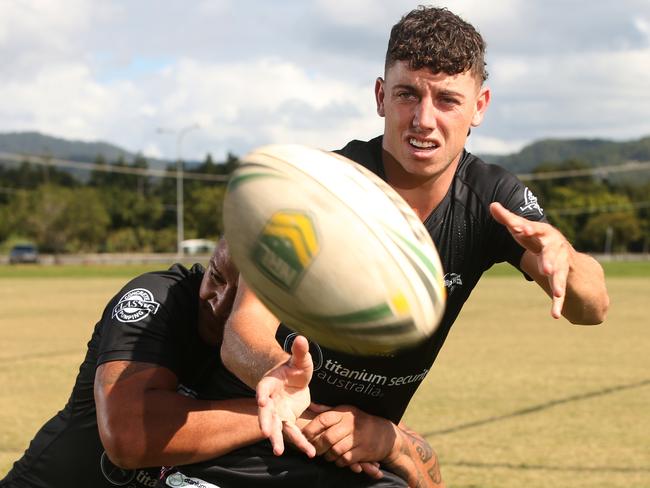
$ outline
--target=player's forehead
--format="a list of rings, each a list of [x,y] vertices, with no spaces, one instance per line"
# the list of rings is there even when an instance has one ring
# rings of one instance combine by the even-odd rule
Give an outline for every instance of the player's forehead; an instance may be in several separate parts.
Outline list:
[[[387,68],[385,75],[385,81],[388,88],[402,87],[424,88],[428,86],[432,87],[462,91],[470,90],[473,91],[480,86],[477,76],[470,70],[456,74],[448,74],[444,72],[433,73],[429,68],[425,67],[417,69],[412,69],[406,61],[397,61]]]
[[[223,273],[228,273],[233,275],[237,273],[237,271],[231,257],[227,241],[222,238],[218,243],[211,256],[209,262],[210,267]]]

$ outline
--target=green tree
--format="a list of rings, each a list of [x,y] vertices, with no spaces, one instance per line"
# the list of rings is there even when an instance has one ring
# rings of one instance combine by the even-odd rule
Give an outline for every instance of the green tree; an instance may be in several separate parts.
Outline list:
[[[42,250],[48,252],[60,253],[65,251],[96,250],[105,237],[109,221],[108,215],[96,190],[89,188],[72,189],[53,185],[42,185],[34,190],[17,193],[9,205],[9,210],[14,217],[16,231],[35,240]]]
[[[213,184],[209,186],[198,188],[191,193],[186,200],[185,222],[186,237],[207,238],[211,238],[215,239],[223,233],[223,220],[222,216],[223,208],[223,201],[225,194],[225,186],[222,184]]]

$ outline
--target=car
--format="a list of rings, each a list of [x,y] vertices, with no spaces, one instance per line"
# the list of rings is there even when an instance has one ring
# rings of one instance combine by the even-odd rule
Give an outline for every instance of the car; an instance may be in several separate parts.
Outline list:
[[[12,247],[9,254],[9,264],[26,263],[36,263],[39,261],[38,250],[36,246],[31,244],[17,244]]]

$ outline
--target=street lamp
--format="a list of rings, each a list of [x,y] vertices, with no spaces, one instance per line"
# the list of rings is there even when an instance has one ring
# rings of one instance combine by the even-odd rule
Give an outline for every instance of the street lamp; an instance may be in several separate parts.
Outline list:
[[[184,172],[182,156],[182,141],[186,134],[192,130],[200,128],[198,124],[193,124],[177,130],[161,128],[156,129],[158,133],[167,133],[176,134],[176,154],[177,158],[176,165],[177,203],[177,253],[180,258],[183,254],[182,243],[184,239],[184,214],[183,191],[183,182]]]

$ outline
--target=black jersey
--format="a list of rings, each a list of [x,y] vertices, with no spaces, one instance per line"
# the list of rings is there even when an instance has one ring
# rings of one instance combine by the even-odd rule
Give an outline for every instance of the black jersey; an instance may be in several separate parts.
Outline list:
[[[1,488],[24,488],[116,487],[135,488],[154,487],[160,469],[123,470],[114,466],[105,455],[98,433],[93,388],[96,366],[107,361],[128,360],[152,363],[169,368],[177,375],[183,387],[181,393],[189,394],[202,387],[219,358],[218,349],[207,346],[201,341],[197,330],[198,294],[204,270],[200,264],[188,270],[178,264],[166,271],[147,273],[132,280],[108,303],[99,322],[95,326],[84,361],[81,366],[71,395],[65,407],[39,430],[23,456],[0,483]]]
[[[447,195],[426,220],[424,224],[437,247],[445,273],[447,296],[446,309],[440,325],[433,336],[416,347],[389,355],[375,356],[356,356],[325,348],[310,341],[310,350],[314,363],[314,373],[310,385],[312,401],[328,405],[354,405],[369,413],[399,422],[411,398],[431,367],[453,323],[483,272],[496,263],[506,261],[518,268],[524,250],[513,239],[507,230],[491,217],[488,207],[491,202],[498,201],[511,210],[532,220],[544,220],[543,212],[532,193],[514,176],[501,167],[487,164],[464,151]],[[387,472],[383,484],[362,475],[353,475],[321,459],[312,460],[290,449],[280,457],[274,456],[267,441],[232,452],[215,460],[180,468],[183,475],[192,477],[209,487],[252,486],[405,486],[404,482]],[[353,141],[337,152],[361,164],[385,179],[382,160],[382,137],[367,142]],[[226,389],[218,397],[250,395],[252,391],[227,371],[215,386]],[[296,333],[281,324],[275,336],[278,341],[288,353]],[[337,476],[346,476],[346,481],[340,484]]]
[[[424,222],[438,250],[445,274],[444,279],[447,292],[446,308],[440,326],[430,338],[413,348],[382,356],[357,356],[339,352],[311,343],[311,350],[314,360],[314,374],[310,386],[313,401],[330,405],[352,404],[369,413],[399,422],[411,398],[433,363],[463,305],[483,273],[497,262],[508,262],[518,268],[524,250],[512,237],[506,228],[493,219],[489,211],[489,203],[499,202],[506,208],[531,220],[545,220],[542,209],[532,192],[513,175],[499,166],[487,164],[464,150],[447,194]],[[337,152],[361,164],[385,180],[382,158],[382,136],[367,142],[353,141]],[[282,325],[276,337],[288,352],[295,333]]]

